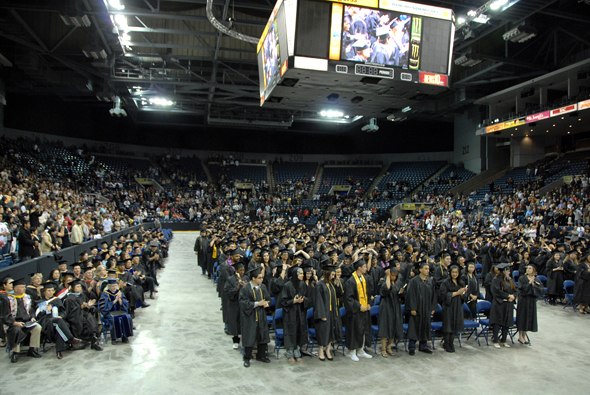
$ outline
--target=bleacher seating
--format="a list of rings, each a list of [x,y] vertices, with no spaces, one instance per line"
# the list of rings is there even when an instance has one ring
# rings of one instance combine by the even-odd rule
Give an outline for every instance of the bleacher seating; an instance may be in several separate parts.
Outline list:
[[[288,183],[290,180],[293,184],[302,183],[307,180],[309,184],[303,188],[308,191],[312,184],[310,181],[315,174],[318,164],[314,162],[288,162],[284,163],[273,163],[274,175],[276,185]],[[282,192],[282,196],[289,197],[293,196],[293,192],[289,191],[289,187]]]
[[[239,166],[233,166],[229,165],[224,167],[218,164],[208,164],[214,179],[219,179],[223,175],[227,176],[228,179],[232,181],[249,182],[257,184],[267,180],[267,173],[266,166],[256,166],[239,164]]]
[[[327,194],[332,186],[337,185],[352,185],[353,187],[352,191],[359,189],[363,191],[366,191],[372,181],[378,174],[381,169],[380,167],[325,167],[323,173],[321,184],[318,190],[318,194]],[[360,185],[356,186],[358,182]],[[354,185],[350,182],[353,181]]]
[[[428,186],[423,188],[422,190],[424,194],[443,194],[454,187],[468,180],[476,175],[476,174],[462,167],[452,164],[436,178],[430,182]],[[453,180],[450,175],[454,173]]]
[[[397,200],[402,200],[407,194],[401,187],[398,192],[395,187],[388,187],[388,183],[395,181],[397,184],[402,180],[408,181],[408,193],[425,181],[445,165],[447,163],[443,161],[431,161],[429,162],[394,162],[390,164],[386,174],[379,183],[378,188],[381,190],[388,190],[392,199]]]
[[[204,170],[200,159],[196,157],[181,157],[179,161],[180,169],[183,173],[188,175],[192,175],[196,181],[208,181],[207,176]]]

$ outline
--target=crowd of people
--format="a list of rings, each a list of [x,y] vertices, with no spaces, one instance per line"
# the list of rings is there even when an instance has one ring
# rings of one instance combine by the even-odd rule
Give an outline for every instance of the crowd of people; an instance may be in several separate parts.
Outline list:
[[[339,221],[320,222],[311,229],[301,225],[277,224],[267,220],[253,223],[243,221],[205,222],[194,248],[202,273],[217,281],[216,288],[221,300],[226,334],[231,335],[234,349],[244,348],[244,366],[248,367],[256,347],[256,360],[268,363],[269,326],[265,318],[273,315],[276,322],[275,347],[284,345],[289,363],[300,363],[310,340],[319,344],[319,360],[333,360],[333,347],[345,344],[353,361],[372,357],[367,351],[373,340],[371,325],[379,326],[375,337],[381,339],[380,356],[386,358],[394,355],[393,344],[405,339],[409,345],[409,354],[414,356],[416,350],[431,354],[427,342],[432,340],[431,320],[439,321],[444,351],[455,352],[455,334],[464,331],[464,319],[477,320],[482,302],[489,304],[483,313],[489,318],[492,341],[495,348],[510,347],[507,341],[511,329],[518,330],[518,342],[530,346],[529,332],[537,332],[536,301],[545,296],[551,305],[568,302],[564,288],[564,280],[574,280],[573,303],[581,314],[587,314],[590,300],[590,256],[587,243],[590,238],[590,227],[582,225],[583,214],[576,219],[576,212],[586,213],[588,207],[587,186],[574,182],[540,197],[533,191],[516,190],[513,195],[493,195],[492,215],[484,215],[477,203],[469,202],[470,197],[435,197],[430,207],[407,217],[378,224],[352,217]],[[309,339],[307,327],[315,329],[315,338]],[[569,217],[574,217],[575,228],[568,228]],[[378,307],[379,314],[370,313]],[[409,325],[404,333],[403,324]]]
[[[168,239],[160,229],[145,230],[141,225],[136,232],[132,230],[109,243],[105,242],[90,247],[81,253],[79,259],[73,262],[64,259],[58,252],[54,252],[54,264],[47,279],[40,272],[31,273],[30,278],[15,278],[9,274],[1,278],[0,301],[0,347],[9,347],[11,363],[17,363],[21,355],[21,344],[29,345],[26,356],[41,359],[40,344],[54,343],[57,359],[63,359],[65,352],[82,350],[88,347],[96,351],[103,351],[102,334],[110,333],[111,344],[128,343],[134,332],[133,320],[137,309],[149,307],[146,298],[155,299],[158,284],[157,271],[164,267],[164,259],[168,254]],[[36,229],[31,227],[30,214],[24,212],[20,217],[21,226],[18,236],[20,249],[31,253],[36,244],[29,237]]]

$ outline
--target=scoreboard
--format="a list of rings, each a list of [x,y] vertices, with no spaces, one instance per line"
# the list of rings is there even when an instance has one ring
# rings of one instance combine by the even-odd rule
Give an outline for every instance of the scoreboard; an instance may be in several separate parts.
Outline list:
[[[344,75],[385,79],[393,83],[414,83],[447,88],[449,84],[455,28],[455,18],[453,10],[403,1],[387,0],[278,0],[260,39],[257,50],[259,68],[261,105],[272,95],[273,89],[287,76],[289,69],[308,70]]]

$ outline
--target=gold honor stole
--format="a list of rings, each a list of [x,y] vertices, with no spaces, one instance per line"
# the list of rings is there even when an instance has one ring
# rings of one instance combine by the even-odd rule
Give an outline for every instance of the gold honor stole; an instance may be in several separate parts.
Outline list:
[[[361,280],[358,276],[356,272],[355,273],[354,271],[353,276],[356,282],[358,294],[359,294],[359,303],[367,308],[369,307],[367,293],[365,285],[365,280]]]

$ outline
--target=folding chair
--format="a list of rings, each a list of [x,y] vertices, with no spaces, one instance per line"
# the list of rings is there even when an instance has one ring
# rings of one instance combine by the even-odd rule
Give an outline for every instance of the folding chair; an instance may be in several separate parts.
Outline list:
[[[308,335],[308,347],[310,343],[311,345],[311,351],[310,351],[313,355],[313,350],[315,342],[317,342],[317,339],[316,332],[315,328],[310,328],[309,323],[311,319],[313,322],[314,312],[313,306],[312,308],[307,309],[306,324]]]
[[[373,305],[375,306],[371,306],[370,313],[371,321],[372,337],[374,348],[375,354],[376,352],[377,338],[378,329],[379,331],[378,324],[378,318],[380,309],[379,305]],[[376,325],[373,324],[373,318],[375,318]]]
[[[462,347],[462,333],[469,333],[467,340],[474,334],[476,335],[476,340],[478,341],[478,345],[481,345],[479,339],[477,338],[477,328],[479,327],[479,323],[474,321],[472,316],[471,311],[466,303],[463,304],[463,312],[469,314],[470,319],[464,319],[464,326],[465,330],[458,333],[458,338],[460,347]]]
[[[543,284],[544,288],[544,292],[542,296],[541,298],[540,296],[539,300],[542,298],[544,301],[546,305],[547,303],[546,295],[547,291],[547,277],[543,275],[537,275],[537,277]]]
[[[488,316],[491,309],[491,302],[483,300],[477,302],[477,318],[478,322],[482,329],[477,335],[476,333],[476,339],[483,335],[486,340],[486,345],[490,346],[489,345],[488,339],[490,323],[488,318],[482,318],[487,312]]]
[[[442,330],[442,321],[440,322],[436,321],[432,321],[431,323],[432,343],[433,351],[435,348],[435,340],[436,334]],[[442,313],[442,308],[440,303],[435,311],[435,315],[437,313]]]
[[[345,354],[345,344],[346,346],[345,339],[346,334],[345,331],[345,327],[343,324],[342,331],[343,335],[341,343],[336,349],[339,347],[342,347],[343,357]],[[346,311],[345,307],[340,307],[339,311],[341,319],[345,318],[346,316]]]
[[[516,283],[514,284],[518,286],[518,279],[520,276],[520,272],[518,270],[514,270],[512,274],[513,281]]]
[[[284,332],[282,328],[277,328],[277,320],[282,324],[283,314],[283,308],[279,308],[275,310],[273,324],[275,335],[275,348],[277,355],[277,359],[279,359],[279,352],[281,347],[284,343]]]
[[[267,315],[267,322],[269,325],[273,323],[273,319],[274,319],[273,315]],[[273,297],[271,297],[271,301],[269,305],[269,308],[271,308],[275,306],[275,298]]]
[[[571,305],[575,313],[576,307],[574,303],[573,304],[573,299],[574,285],[575,285],[574,281],[570,280],[565,280],[563,284],[563,286],[565,294],[568,298],[568,302],[567,303],[563,308],[564,309],[569,305]],[[568,288],[571,288],[571,292],[568,291]]]

